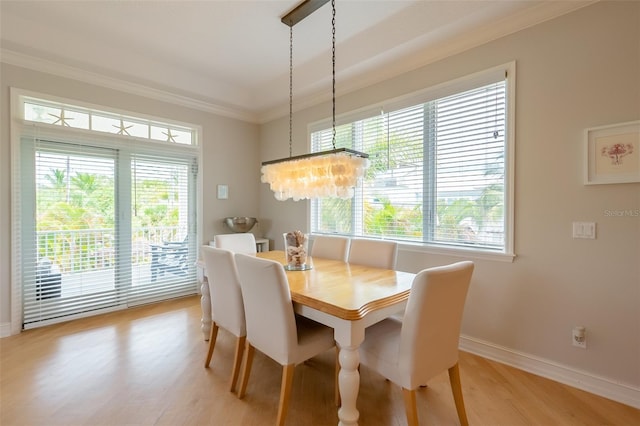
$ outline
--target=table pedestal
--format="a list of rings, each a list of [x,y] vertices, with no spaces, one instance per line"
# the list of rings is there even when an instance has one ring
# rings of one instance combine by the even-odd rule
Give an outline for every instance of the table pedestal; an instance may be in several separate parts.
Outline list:
[[[209,341],[212,324],[212,316],[210,294],[208,279],[205,272],[204,262],[198,261],[196,265],[197,267],[197,278],[200,284],[201,296],[201,308],[202,312],[201,323],[201,330],[204,336],[205,341]]]

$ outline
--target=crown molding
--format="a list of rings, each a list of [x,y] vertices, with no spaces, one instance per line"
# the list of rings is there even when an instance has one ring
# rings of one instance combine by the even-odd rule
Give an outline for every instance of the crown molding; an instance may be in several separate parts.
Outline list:
[[[578,1],[547,1],[512,15],[507,18],[499,19],[476,29],[470,33],[461,34],[443,43],[438,43],[425,48],[427,41],[418,39],[395,47],[395,58],[374,57],[363,63],[340,72],[338,90],[342,96],[399,76],[451,56],[566,14],[602,0],[580,0]],[[288,109],[284,103],[271,106],[259,111],[253,111],[237,107],[225,106],[214,101],[207,101],[136,83],[77,68],[5,48],[0,48],[0,62],[104,87],[206,112],[255,124],[263,124],[287,115]],[[296,97],[293,108],[297,111],[309,108],[331,99],[327,91],[317,91]]]
[[[99,86],[160,101],[243,121],[257,124],[257,119],[254,113],[220,105],[186,96],[115,78],[96,73],[18,52],[4,48],[0,48],[0,62],[28,69]]]
[[[343,69],[338,77],[337,87],[341,97],[357,91],[400,76],[406,73],[419,69],[446,58],[469,50],[570,13],[598,2],[602,0],[577,0],[575,1],[547,1],[527,9],[481,26],[472,31],[457,35],[443,42],[432,44],[425,48],[428,41],[417,39],[395,47],[393,58],[373,57],[348,69]],[[331,100],[329,90],[313,92],[303,96],[297,96],[294,102],[294,111],[303,110]],[[257,123],[263,124],[286,115],[285,104],[267,109],[258,113]]]

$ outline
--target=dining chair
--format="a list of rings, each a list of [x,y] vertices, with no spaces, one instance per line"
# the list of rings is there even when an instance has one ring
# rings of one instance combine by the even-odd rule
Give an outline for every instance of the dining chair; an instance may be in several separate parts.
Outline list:
[[[228,249],[236,253],[241,253],[245,254],[256,255],[257,251],[255,236],[251,233],[235,233],[233,234],[219,234],[214,236],[214,246],[218,248]]]
[[[351,239],[348,258],[349,263],[357,264],[374,267],[388,269],[395,269],[397,258],[397,242],[393,241],[358,238]]]
[[[338,236],[317,235],[313,238],[313,242],[311,250],[311,256],[314,257],[346,261],[349,248],[350,239],[348,237]]]
[[[208,273],[208,282],[210,293],[212,320],[211,334],[209,340],[209,347],[204,368],[208,368],[212,358],[219,328],[225,329],[236,337],[236,343],[234,360],[230,382],[230,391],[234,392],[241,365],[246,339],[246,328],[244,307],[238,275],[233,251],[207,246],[202,246],[202,254]]]
[[[415,390],[430,379],[447,369],[460,425],[468,425],[462,394],[458,361],[459,353],[458,349],[461,323],[467,293],[474,267],[474,263],[470,261],[463,261],[449,265],[425,269],[418,273],[413,281],[403,321],[389,318],[367,328],[364,340],[360,347],[360,363],[376,371],[384,377],[402,388],[407,419],[409,426],[418,425],[418,420]]]
[[[333,329],[303,317],[295,315],[287,277],[283,265],[276,261],[236,253],[235,257],[240,279],[240,284],[244,301],[247,330],[247,336],[243,370],[238,394],[238,398],[244,398],[250,374],[255,348],[283,366],[280,396],[278,409],[277,424],[284,425],[293,381],[295,366],[335,346]]]

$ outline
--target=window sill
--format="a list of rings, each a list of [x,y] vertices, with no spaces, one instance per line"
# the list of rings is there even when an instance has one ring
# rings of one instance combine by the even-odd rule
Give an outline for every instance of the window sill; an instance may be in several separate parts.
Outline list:
[[[429,245],[414,244],[403,242],[399,242],[398,249],[399,251],[425,253],[458,257],[462,257],[468,259],[474,259],[495,261],[513,263],[516,257],[515,253],[509,253],[486,250],[463,247],[456,248],[444,247]]]

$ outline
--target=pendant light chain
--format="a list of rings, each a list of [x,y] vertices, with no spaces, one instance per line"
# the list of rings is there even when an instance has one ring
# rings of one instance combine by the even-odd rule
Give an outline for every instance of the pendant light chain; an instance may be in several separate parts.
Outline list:
[[[280,20],[290,27],[290,45],[289,138],[289,158],[263,162],[261,182],[268,183],[276,199],[282,201],[290,199],[294,201],[306,199],[335,198],[348,200],[354,197],[355,189],[368,166],[368,154],[348,148],[336,148],[336,13],[335,0],[331,0],[332,10],[332,139],[333,150],[319,151],[292,157],[293,88],[293,26],[329,0],[303,0],[301,4]]]
[[[290,26],[290,44],[289,55],[290,59],[289,76],[289,139],[289,157],[292,157],[292,119],[293,111],[292,107],[293,101],[293,26]]]
[[[336,83],[336,75],[335,66],[336,62],[335,49],[336,42],[335,33],[335,14],[336,16],[335,0],[332,0],[331,4],[332,6],[332,143],[334,151],[336,148]]]

